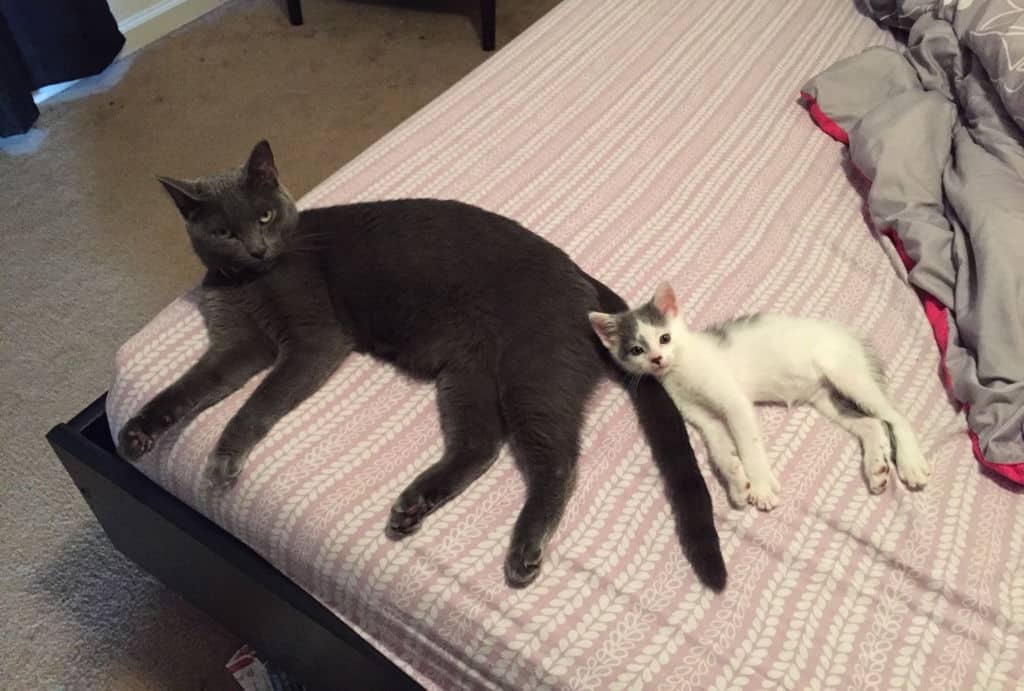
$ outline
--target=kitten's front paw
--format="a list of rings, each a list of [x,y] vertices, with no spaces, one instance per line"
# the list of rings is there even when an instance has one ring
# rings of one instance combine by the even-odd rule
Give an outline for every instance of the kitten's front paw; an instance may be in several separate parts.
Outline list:
[[[773,487],[773,484],[777,486],[777,482],[767,481],[769,482],[751,483],[748,502],[760,510],[765,511],[770,511],[775,508],[780,504],[780,498]]]
[[[204,472],[204,478],[208,486],[218,490],[225,490],[231,487],[237,479],[244,465],[247,454],[231,452],[215,451],[210,457]]]
[[[898,448],[896,461],[897,473],[909,489],[915,490],[924,488],[930,478],[930,468],[928,463],[922,455],[918,454],[913,454],[901,453]]]
[[[137,416],[128,421],[120,432],[118,443],[118,453],[126,460],[133,463],[137,462],[140,458],[154,447],[156,440],[156,434],[147,431],[148,425],[142,417]]]
[[[750,497],[751,483],[744,476],[741,481],[730,479],[727,486],[728,495],[731,503],[734,508],[741,509],[746,508],[750,503]]]
[[[512,587],[521,588],[528,586],[537,578],[541,570],[542,554],[542,549],[534,545],[513,545],[510,549],[505,562],[505,575],[507,583]]]
[[[744,509],[750,502],[750,497],[751,483],[742,466],[738,461],[734,466],[726,470],[724,474],[729,498],[734,508]]]
[[[890,469],[884,458],[880,458],[866,464],[865,471],[867,478],[869,490],[872,494],[881,494],[887,489]]]

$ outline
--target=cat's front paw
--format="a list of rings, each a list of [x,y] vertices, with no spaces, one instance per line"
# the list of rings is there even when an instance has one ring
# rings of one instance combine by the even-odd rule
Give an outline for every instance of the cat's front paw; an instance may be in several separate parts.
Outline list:
[[[432,508],[423,496],[418,494],[414,495],[404,492],[392,506],[386,529],[387,536],[393,539],[400,539],[410,535],[419,530],[425,517],[429,514]]]
[[[531,584],[539,575],[541,569],[542,555],[543,550],[539,546],[526,544],[520,545],[513,544],[508,553],[504,568],[506,580],[509,585],[516,588],[522,588]]]
[[[153,448],[157,439],[156,434],[148,430],[148,426],[146,420],[140,416],[138,416],[128,421],[120,432],[118,442],[118,452],[125,460],[134,463]]]
[[[774,489],[772,481],[765,481],[761,482],[752,482],[749,494],[748,502],[760,510],[765,511],[770,511],[777,507],[781,502],[776,489]]]
[[[897,473],[909,489],[916,490],[924,488],[930,478],[931,471],[927,460],[920,454],[901,453],[897,449],[896,460]]]
[[[222,491],[231,487],[239,476],[247,458],[247,454],[235,452],[215,451],[210,457],[204,472],[204,481],[213,489]]]

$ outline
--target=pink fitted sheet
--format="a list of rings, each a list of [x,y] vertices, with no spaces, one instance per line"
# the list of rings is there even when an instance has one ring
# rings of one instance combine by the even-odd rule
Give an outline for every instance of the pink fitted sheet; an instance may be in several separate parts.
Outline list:
[[[783,505],[771,514],[731,510],[695,441],[711,489],[731,582],[718,597],[700,587],[679,548],[660,480],[623,392],[606,383],[591,402],[576,491],[536,584],[520,592],[504,585],[501,562],[524,488],[507,452],[462,496],[430,517],[420,533],[397,544],[384,538],[389,505],[410,480],[440,456],[441,442],[432,390],[364,357],[352,356],[323,389],[277,425],[255,452],[233,491],[220,498],[202,487],[201,469],[220,432],[259,379],[162,441],[139,469],[244,541],[364,635],[428,688],[706,689],[711,688],[1013,688],[1024,675],[1019,639],[1024,631],[1024,518],[1018,494],[973,464],[964,422],[942,392],[935,347],[917,298],[865,223],[857,182],[844,174],[843,148],[820,134],[796,99],[800,84],[839,58],[892,40],[845,0],[726,3],[715,0],[567,0],[476,71],[308,194],[304,206],[406,196],[457,198],[511,216],[565,248],[583,267],[635,302],[646,297],[660,278],[671,279],[694,326],[746,311],[776,311],[838,319],[869,338],[887,364],[894,398],[910,418],[935,469],[927,491],[912,494],[898,485],[877,498],[865,490],[856,442],[808,409],[765,409],[762,418],[768,450],[783,485]],[[207,340],[191,293],[173,302],[118,352],[108,408],[113,431],[200,356]]]

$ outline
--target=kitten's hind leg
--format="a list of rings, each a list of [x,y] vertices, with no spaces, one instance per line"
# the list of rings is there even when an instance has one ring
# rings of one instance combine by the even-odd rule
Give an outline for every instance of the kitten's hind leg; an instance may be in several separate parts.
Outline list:
[[[735,508],[746,508],[749,502],[751,485],[734,445],[724,425],[697,405],[685,405],[680,409],[684,418],[699,429],[704,439],[710,461],[719,471],[725,481],[729,499]]]
[[[504,436],[499,407],[496,383],[491,375],[461,371],[443,371],[437,380],[437,401],[445,444],[445,450],[442,458],[419,475],[401,494],[392,507],[386,531],[392,538],[401,538],[416,531],[426,516],[460,493],[484,472],[495,460]]]
[[[825,371],[828,382],[840,395],[849,400],[860,410],[887,423],[891,428],[895,445],[893,453],[898,474],[909,489],[920,489],[926,485],[930,476],[930,467],[906,418],[894,408],[876,380],[872,376],[867,363],[862,367],[853,367],[851,362],[845,362]]]
[[[812,404],[825,416],[856,437],[860,442],[863,454],[863,471],[870,491],[875,494],[883,492],[887,487],[892,459],[892,447],[886,422],[867,415],[855,405],[829,386],[813,399]]]

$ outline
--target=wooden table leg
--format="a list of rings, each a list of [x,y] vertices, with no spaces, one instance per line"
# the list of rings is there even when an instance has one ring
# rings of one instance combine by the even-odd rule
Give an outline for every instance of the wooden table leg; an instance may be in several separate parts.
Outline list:
[[[303,25],[303,20],[301,4],[301,0],[288,0],[287,4],[290,23],[294,26]]]
[[[482,43],[483,50],[492,52],[495,48],[496,36],[496,0],[480,0]]]

